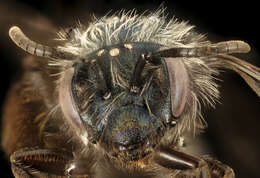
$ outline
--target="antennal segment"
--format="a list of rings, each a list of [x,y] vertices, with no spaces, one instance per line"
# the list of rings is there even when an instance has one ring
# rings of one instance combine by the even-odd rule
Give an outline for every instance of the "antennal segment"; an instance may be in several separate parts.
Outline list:
[[[172,48],[155,52],[152,53],[151,56],[156,57],[201,57],[213,55],[223,54],[242,53],[248,53],[250,50],[250,46],[246,43],[242,41],[223,41],[225,42],[221,42],[205,46],[190,48],[184,48],[180,47]]]
[[[55,59],[74,60],[77,56],[71,53],[66,52],[58,50],[59,49],[43,45],[35,42],[29,39],[22,31],[19,27],[15,26],[12,26],[9,31],[9,35],[12,40],[16,45],[24,50],[29,53],[36,56],[45,57]]]

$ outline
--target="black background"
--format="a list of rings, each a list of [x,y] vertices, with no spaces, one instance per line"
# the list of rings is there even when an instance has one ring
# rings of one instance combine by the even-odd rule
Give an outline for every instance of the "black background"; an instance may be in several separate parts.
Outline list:
[[[260,147],[260,100],[254,93],[238,75],[232,72],[226,72],[219,78],[224,81],[218,83],[221,84],[221,104],[217,104],[216,109],[205,110],[204,115],[209,126],[203,136],[206,139],[211,151],[218,159],[232,167],[235,171],[237,177],[242,178],[246,177],[255,178],[259,177]],[[87,24],[90,15],[94,14],[98,17],[103,15],[112,9],[114,12],[123,8],[128,10],[135,8],[139,12],[146,10],[155,10],[163,2],[158,0],[97,0],[93,1],[87,0],[47,0],[43,1],[31,0],[8,1],[0,0],[0,7],[0,79],[1,83],[0,92],[0,101],[2,106],[5,97],[13,79],[19,68],[19,60],[25,55],[8,39],[8,30],[11,25],[19,25],[25,27],[24,31],[30,36],[31,31],[35,39],[43,39],[48,42],[55,36],[53,28],[49,35],[48,32],[48,26],[37,26],[37,18],[42,17],[48,19],[53,26],[64,27],[74,25],[77,20]],[[187,20],[192,24],[196,26],[196,30],[200,32],[208,35],[210,40],[216,41],[236,39],[243,40],[249,43],[252,48],[252,52],[247,55],[241,55],[245,59],[260,67],[260,60],[258,53],[260,50],[259,4],[255,1],[225,1],[164,1],[164,4],[170,17],[174,15],[181,20]],[[2,153],[1,158],[1,167],[7,177],[11,177],[10,170],[7,162]],[[33,29],[40,29],[42,33],[38,33]],[[30,25],[38,27],[29,29]]]

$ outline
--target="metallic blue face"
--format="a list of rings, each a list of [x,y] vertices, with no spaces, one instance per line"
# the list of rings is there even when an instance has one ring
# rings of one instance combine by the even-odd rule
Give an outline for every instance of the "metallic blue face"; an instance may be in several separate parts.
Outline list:
[[[75,71],[72,81],[72,94],[76,104],[80,116],[88,132],[88,139],[93,143],[98,142],[106,151],[110,155],[119,157],[125,160],[137,160],[149,154],[160,141],[166,130],[166,121],[170,119],[171,115],[171,106],[169,92],[169,87],[167,73],[163,63],[153,64],[146,64],[142,76],[139,90],[136,92],[131,91],[131,78],[138,58],[141,54],[157,50],[160,46],[155,44],[145,43],[133,43],[129,44],[123,44],[107,47],[99,50],[89,55],[74,65]]]

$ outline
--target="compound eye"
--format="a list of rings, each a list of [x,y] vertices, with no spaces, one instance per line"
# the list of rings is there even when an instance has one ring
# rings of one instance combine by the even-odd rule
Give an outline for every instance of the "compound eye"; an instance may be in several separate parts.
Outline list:
[[[82,123],[82,122],[78,113],[77,108],[75,101],[73,97],[71,85],[72,80],[75,73],[75,69],[73,68],[69,68],[64,72],[64,76],[60,83],[59,92],[59,102],[63,113],[66,119],[76,128],[82,130],[84,130]]]
[[[164,59],[168,72],[169,79],[170,85],[171,105],[172,115],[177,118],[178,117],[183,113],[185,106],[187,103],[188,94],[189,88],[189,78],[188,73],[183,62],[183,61],[173,58],[169,57]]]

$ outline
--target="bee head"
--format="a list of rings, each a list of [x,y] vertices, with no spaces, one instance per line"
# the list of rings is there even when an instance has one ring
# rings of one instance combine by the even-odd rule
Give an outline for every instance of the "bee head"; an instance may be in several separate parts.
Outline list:
[[[137,160],[147,155],[158,145],[166,130],[166,120],[170,120],[166,116],[171,117],[171,106],[167,80],[168,80],[166,69],[162,64],[158,63],[157,65],[151,64],[147,65],[140,76],[142,80],[138,80],[138,86],[134,86],[133,74],[140,56],[149,51],[157,50],[160,46],[155,44],[141,43],[133,43],[129,44],[122,44],[111,46],[98,50],[84,58],[74,65],[74,73],[71,81],[71,88],[73,99],[76,103],[76,107],[83,124],[87,129],[89,138],[100,145],[112,156],[121,158],[125,160]]]

